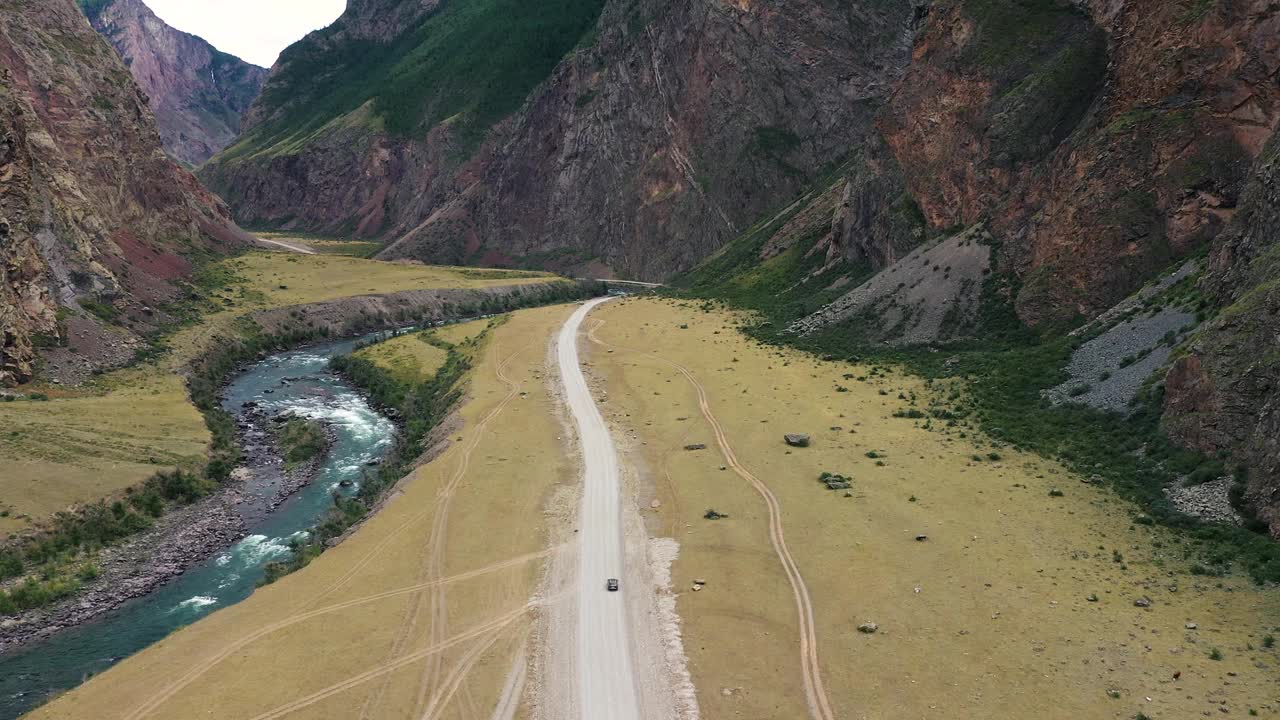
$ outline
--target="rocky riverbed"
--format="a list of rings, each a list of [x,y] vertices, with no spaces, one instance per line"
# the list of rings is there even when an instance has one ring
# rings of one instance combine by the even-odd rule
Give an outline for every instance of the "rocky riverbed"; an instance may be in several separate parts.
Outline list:
[[[327,442],[325,451],[287,471],[268,425],[274,421],[255,402],[243,405],[237,421],[243,456],[242,465],[233,472],[231,481],[195,504],[170,510],[149,530],[100,552],[94,562],[101,572],[70,598],[48,607],[35,609],[0,622],[0,654],[101,616],[134,599],[142,597],[246,537],[248,531],[298,491],[313,481],[337,438],[330,423],[323,423]]]

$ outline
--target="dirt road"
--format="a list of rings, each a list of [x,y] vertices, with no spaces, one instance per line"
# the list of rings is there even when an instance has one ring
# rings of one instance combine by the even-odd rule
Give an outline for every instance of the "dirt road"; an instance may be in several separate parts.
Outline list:
[[[639,720],[637,684],[625,599],[629,589],[623,586],[619,592],[607,592],[606,581],[610,578],[623,578],[623,535],[620,499],[620,472],[617,452],[604,420],[596,405],[580,367],[577,340],[580,327],[588,312],[607,299],[595,299],[584,304],[567,320],[558,337],[557,357],[566,397],[581,443],[584,466],[584,484],[579,523],[578,605],[576,675],[579,718],[610,718],[614,720]]]
[[[303,254],[312,255],[316,254],[314,250],[300,244],[256,237],[257,242],[264,246],[271,246],[267,249],[281,249]]]

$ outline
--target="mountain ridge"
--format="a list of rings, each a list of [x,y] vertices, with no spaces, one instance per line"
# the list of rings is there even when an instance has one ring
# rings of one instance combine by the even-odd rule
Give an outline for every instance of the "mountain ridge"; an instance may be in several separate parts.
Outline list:
[[[0,180],[0,383],[10,385],[30,381],[40,365],[50,377],[84,378],[93,370],[126,364],[141,347],[140,337],[173,320],[164,307],[182,297],[181,284],[191,276],[199,259],[247,245],[251,241],[230,219],[224,204],[164,154],[151,109],[118,55],[88,24],[72,0],[51,0],[37,4],[5,0],[0,3]]]
[[[150,100],[166,151],[173,157],[191,167],[199,166],[237,137],[242,127],[242,117],[258,94],[269,71],[218,50],[200,37],[172,28],[152,12],[142,0],[80,0],[80,4],[93,27],[114,47]]]

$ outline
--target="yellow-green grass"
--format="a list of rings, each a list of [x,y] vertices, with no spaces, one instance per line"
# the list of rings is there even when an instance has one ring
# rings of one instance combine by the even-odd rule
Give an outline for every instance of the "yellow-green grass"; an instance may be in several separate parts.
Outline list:
[[[307,247],[319,253],[335,255],[346,255],[363,258],[371,257],[383,247],[383,243],[376,241],[352,239],[321,237],[282,232],[258,232],[254,234],[265,240],[288,243]]]
[[[435,266],[404,262],[386,262],[339,256],[257,251],[228,262],[246,282],[243,288],[245,297],[253,301],[260,293],[264,302],[271,306],[294,305],[369,294],[383,294],[416,289],[480,288],[542,282],[554,276],[543,273]]]
[[[147,718],[252,718],[388,663],[396,640],[414,613],[415,597],[404,593],[289,622],[304,613],[421,583],[433,525],[448,501],[443,570],[447,578],[545,550],[548,544],[544,507],[557,488],[577,483],[576,466],[563,450],[560,424],[548,421],[558,410],[545,382],[546,345],[573,309],[562,306],[516,312],[478,347],[459,426],[448,437],[446,451],[405,480],[386,506],[343,542],[298,571],[254,593],[252,597],[176,633],[32,713],[34,718],[107,720],[126,717],[194,669],[203,668],[190,683],[159,704]],[[454,638],[514,612],[514,619],[493,632],[494,644],[481,653],[451,699],[442,698],[441,717],[489,717],[511,665],[534,622],[523,609],[535,591],[544,558],[537,557],[446,586],[447,624],[440,635]],[[382,693],[370,717],[422,717],[414,711],[427,670],[425,658],[389,674],[356,685],[287,715],[298,720],[358,717],[371,694]],[[450,678],[465,656],[492,637],[486,633],[442,653],[441,683],[426,687],[427,700]],[[399,654],[413,653],[426,646],[431,629],[429,598],[423,596],[417,624],[411,627]],[[237,643],[269,625],[277,628],[250,642]],[[456,475],[461,478],[452,494],[441,493]],[[513,388],[498,377],[502,362]],[[222,660],[204,666],[205,661],[226,654]]]
[[[355,355],[368,360],[388,371],[396,379],[406,383],[419,383],[431,378],[447,359],[448,355],[446,350],[429,344],[420,333],[411,333],[369,346],[356,352]]]
[[[237,319],[253,311],[359,295],[419,289],[491,287],[544,281],[547,275],[379,262],[347,257],[256,251],[219,262],[210,276],[224,270],[228,283],[212,290],[211,299],[220,310],[204,314],[199,321],[182,328],[165,340],[169,351],[152,362],[102,375],[92,385],[74,390],[34,386],[27,390],[46,392],[52,399],[48,402],[0,402],[0,468],[0,514],[0,534],[23,530],[70,506],[121,493],[161,469],[198,463],[210,440],[199,414],[188,398],[181,374],[188,363],[234,332]]]
[[[1179,538],[1168,531],[1130,522],[1135,508],[1042,458],[921,427],[891,414],[905,405],[898,392],[925,394],[921,380],[896,374],[859,382],[869,369],[757,345],[738,332],[735,316],[657,300],[632,299],[603,306],[586,322],[603,321],[594,335],[614,348],[587,344],[587,360],[609,394],[605,409],[614,425],[638,432],[622,449],[643,480],[640,498],[655,534],[673,536],[682,545],[673,573],[686,648],[703,718],[808,718],[800,667],[799,630],[792,592],[771,544],[762,498],[725,464],[688,381],[667,364],[621,347],[636,348],[686,366],[701,383],[741,462],[769,486],[781,504],[786,540],[812,596],[823,679],[837,718],[1134,718],[1190,718],[1225,707],[1235,716],[1255,707],[1265,716],[1277,713],[1277,651],[1262,649],[1262,638],[1280,623],[1280,597],[1241,578],[1190,577]],[[852,497],[827,489],[816,480],[824,470],[853,477]],[[812,434],[811,448],[789,448],[782,439],[789,431]],[[864,621],[879,624],[874,635],[856,631]],[[712,507],[729,518],[712,521],[702,517]],[[694,577],[708,581],[700,592],[690,592]],[[1134,606],[1141,597],[1152,598],[1150,610]],[[683,447],[706,442],[707,450],[687,451]],[[971,459],[994,451],[999,461]]]
[[[446,325],[430,331],[436,338],[453,345],[461,345],[481,334],[488,327],[488,320],[475,320],[469,322]]]
[[[176,467],[193,468],[201,463],[210,438],[200,413],[189,403],[183,382],[178,376],[156,374],[121,390],[101,395],[36,402],[27,401],[0,403],[0,510],[9,510],[9,516],[0,518],[0,532],[8,533],[25,529],[35,522],[74,505],[115,494],[161,470]]]

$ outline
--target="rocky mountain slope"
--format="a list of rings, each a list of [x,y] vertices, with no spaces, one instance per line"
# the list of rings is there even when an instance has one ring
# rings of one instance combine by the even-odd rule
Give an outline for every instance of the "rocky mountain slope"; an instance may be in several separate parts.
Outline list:
[[[371,0],[352,7],[342,22],[287,54],[255,108],[246,138],[210,163],[206,176],[250,223],[384,238],[383,257],[545,267],[655,279],[698,265],[680,282],[695,293],[734,300],[764,310],[777,329],[845,348],[944,346],[970,350],[990,369],[1004,361],[981,353],[1006,348],[1028,353],[1043,376],[1027,380],[1021,402],[1122,407],[1142,401],[1153,443],[1171,438],[1209,459],[1198,465],[1180,454],[1145,475],[1245,468],[1253,508],[1280,533],[1280,450],[1276,447],[1273,284],[1274,131],[1280,116],[1280,10],[1271,0],[937,0],[933,2],[673,3],[656,0],[586,4],[559,26],[573,39],[542,55],[537,76],[506,85],[505,103],[455,90],[443,65],[423,74],[440,42],[442,28],[475,30],[495,16],[459,15],[447,5]],[[1140,325],[1161,347],[1134,347],[1134,357],[1107,357],[1096,378],[1075,378],[1067,368],[1094,367],[1073,353],[1096,336]],[[328,93],[356,76],[388,79],[372,91]],[[1181,273],[1155,291],[1126,301],[1156,277],[1179,268]],[[396,81],[447,80],[416,96]],[[1138,323],[1131,313],[1151,307],[1153,321]],[[1141,491],[1163,513],[1166,499]],[[496,72],[488,59],[470,71]],[[1208,252],[1208,263],[1185,265]]]
[[[371,0],[350,6],[341,21],[286,51],[251,114],[245,137],[201,171],[246,223],[378,237],[389,241],[383,257],[573,268],[652,279],[689,267],[833,164],[866,136],[875,112],[905,67],[913,12],[908,0],[850,4],[816,0],[786,3],[578,0],[551,17],[503,0],[458,5]],[[539,43],[498,43],[505,51],[496,57],[486,50],[502,37],[527,37],[536,27]],[[459,83],[478,74],[488,82]]]
[[[174,29],[159,18],[140,0],[78,0],[94,28],[105,37],[121,56],[137,83],[147,95],[156,118],[165,150],[174,158],[190,166],[198,166],[233,141],[240,131],[243,116],[259,93],[269,71],[219,51],[201,38]]]
[[[0,384],[28,381],[36,370],[38,350],[49,364],[89,368],[128,361],[137,337],[165,320],[163,304],[181,297],[180,282],[192,272],[194,258],[247,243],[247,237],[231,222],[222,203],[164,155],[151,110],[117,54],[89,26],[72,0],[0,0],[0,363]]]
[[[956,348],[953,371],[971,361],[985,373],[1004,361],[986,352],[1022,348],[1035,363],[1055,358],[1032,383],[1048,397],[1078,403],[1101,397],[1122,375],[1131,399],[1145,380],[1159,395],[1150,429],[1208,457],[1198,475],[1234,468],[1250,507],[1280,536],[1279,372],[1274,352],[1280,263],[1276,263],[1276,130],[1280,108],[1280,7],[1263,0],[1188,1],[1098,0],[1092,2],[940,0],[931,4],[913,42],[911,65],[876,120],[877,133],[832,176],[815,184],[794,204],[758,224],[679,281],[697,294],[726,297],[757,308],[810,345],[882,352],[883,344]],[[1155,334],[1157,346],[1139,348],[1096,376],[1063,384],[1073,347],[1110,327],[1128,327],[1139,309],[1175,323]],[[1183,267],[1156,291],[1122,302],[1158,274]],[[1062,332],[1101,315],[1104,319],[1074,339]],[[974,266],[976,244],[988,247],[987,260]],[[1208,264],[1184,266],[1184,260],[1208,252]],[[1170,461],[1147,475],[1172,472]]]

